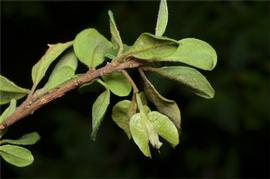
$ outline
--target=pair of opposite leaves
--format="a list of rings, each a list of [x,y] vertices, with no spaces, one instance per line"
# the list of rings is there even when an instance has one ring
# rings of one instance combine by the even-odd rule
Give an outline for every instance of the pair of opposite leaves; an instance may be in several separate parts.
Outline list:
[[[19,167],[24,167],[29,165],[34,162],[34,158],[31,152],[27,149],[17,145],[32,145],[36,143],[40,138],[39,134],[36,132],[31,132],[33,133],[26,134],[21,137],[18,139],[1,139],[0,142],[0,156],[9,163]],[[13,99],[10,102],[10,104],[1,115],[0,118],[0,123],[1,123],[10,115],[15,111],[16,107],[16,101],[17,100]]]
[[[24,167],[29,165],[34,162],[34,158],[31,152],[27,149],[23,147],[19,146],[20,145],[32,145],[36,143],[40,138],[39,134],[37,132],[34,132],[26,134],[18,139],[6,139],[0,140],[0,156],[9,163],[19,167]]]

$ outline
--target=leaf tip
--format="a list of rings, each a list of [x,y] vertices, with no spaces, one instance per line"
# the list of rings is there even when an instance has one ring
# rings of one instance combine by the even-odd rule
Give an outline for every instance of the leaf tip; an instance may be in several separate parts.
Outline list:
[[[162,36],[164,33],[165,32],[168,21],[168,12],[167,1],[165,0],[161,0],[160,3],[158,15],[156,26],[155,33],[156,36]]]
[[[108,13],[108,14],[110,17],[113,16],[113,13],[109,8]]]
[[[91,134],[91,139],[92,141],[96,141],[96,132],[92,131]]]

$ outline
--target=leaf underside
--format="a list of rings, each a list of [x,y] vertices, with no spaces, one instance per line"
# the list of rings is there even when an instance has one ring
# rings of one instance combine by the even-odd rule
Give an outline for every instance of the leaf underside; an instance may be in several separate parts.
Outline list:
[[[47,91],[52,89],[66,81],[70,79],[75,75],[75,71],[76,69],[78,64],[77,59],[73,51],[69,51],[63,55],[58,62],[50,75],[50,76],[47,83],[45,84],[44,89],[47,90]]]
[[[92,107],[92,130],[91,137],[94,141],[96,138],[97,132],[103,119],[109,105],[110,101],[110,92],[109,90],[105,90],[101,95],[100,94],[94,103]]]
[[[53,44],[49,45],[49,48],[39,61],[33,66],[32,71],[32,80],[34,85],[37,86],[37,85],[42,79],[44,77],[47,70],[52,62],[56,60],[59,55],[61,54],[67,49],[72,46],[73,42],[74,41],[69,41],[71,42]]]
[[[131,136],[129,126],[129,115],[128,113],[130,109],[131,105],[131,101],[127,100],[124,100],[119,102],[113,107],[112,112],[112,119],[120,128],[124,130],[124,131],[127,135],[130,140]]]
[[[1,115],[0,118],[0,124],[4,122],[6,119],[8,117],[15,111],[16,107],[16,100],[14,99],[13,98],[10,102],[10,104]]]
[[[193,92],[199,96],[206,98],[213,98],[215,93],[215,92],[211,85],[207,80],[200,72],[193,68],[182,66],[168,66],[170,67],[152,68],[150,70],[164,77],[177,82],[181,84],[190,88]]]
[[[151,157],[151,155],[149,145],[149,141],[147,131],[144,125],[143,124],[139,112],[131,117],[130,122],[129,124],[132,137],[134,141],[139,148],[143,153],[145,156],[150,157]]]
[[[178,131],[173,122],[166,116],[156,111],[153,111],[147,114],[149,119],[152,123],[155,129],[159,135],[167,141],[174,147],[179,143],[179,136]]]
[[[11,81],[7,78],[1,75],[0,76],[0,105],[8,103],[13,99],[19,99],[23,97],[30,92],[29,90],[18,86],[13,82]]]
[[[177,104],[174,100],[170,100],[164,97],[157,91],[153,85],[147,78],[145,75],[142,75],[144,83],[144,89],[145,93],[150,101],[155,105],[159,112],[160,112],[168,116],[174,123],[177,127],[179,129],[180,129],[181,121],[181,117],[180,110]]]

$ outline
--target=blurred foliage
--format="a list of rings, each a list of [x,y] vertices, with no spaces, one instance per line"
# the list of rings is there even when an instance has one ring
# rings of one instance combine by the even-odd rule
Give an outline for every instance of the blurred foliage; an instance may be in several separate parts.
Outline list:
[[[10,128],[7,135],[17,137],[32,130],[37,130],[41,135],[41,141],[32,148],[35,158],[34,164],[26,168],[16,168],[4,162],[0,163],[3,177],[68,178],[97,177],[119,177],[123,178],[146,177],[156,178],[165,177],[212,177],[216,178],[245,177],[269,177],[269,159],[270,87],[270,2],[175,2],[168,2],[169,10],[169,21],[166,35],[175,38],[195,37],[209,42],[217,51],[218,57],[218,66],[211,72],[203,72],[216,90],[216,95],[214,99],[208,100],[200,98],[188,92],[183,88],[156,76],[150,75],[152,82],[164,85],[159,89],[161,93],[168,98],[175,99],[181,108],[182,116],[182,126],[181,143],[175,150],[165,146],[161,150],[161,154],[154,153],[152,159],[145,158],[139,150],[111,120],[109,114],[101,127],[95,143],[90,140],[90,128],[91,122],[90,115],[91,105],[96,97],[97,93],[83,93],[79,94],[76,90],[67,94],[64,98],[55,101]],[[122,40],[131,45],[138,35],[143,31],[153,32],[158,9],[157,2],[56,2],[1,2],[1,55],[1,73],[19,85],[24,87],[31,86],[30,70],[32,66],[46,50],[46,43],[64,42],[74,38],[76,34],[85,28],[90,27],[96,28],[108,38],[110,38],[107,10],[111,9],[114,13],[118,27],[122,33]],[[133,76],[139,75],[134,71]]]

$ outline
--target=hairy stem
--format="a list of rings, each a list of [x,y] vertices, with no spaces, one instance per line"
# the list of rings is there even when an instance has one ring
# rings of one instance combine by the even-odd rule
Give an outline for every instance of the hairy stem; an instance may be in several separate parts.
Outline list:
[[[0,130],[3,130],[23,118],[29,115],[34,113],[35,111],[48,103],[53,100],[63,96],[65,93],[78,87],[85,83],[87,83],[101,76],[105,75],[114,71],[121,71],[125,69],[132,68],[136,68],[145,64],[144,62],[135,60],[136,59],[131,59],[131,60],[121,63],[108,63],[104,67],[94,70],[90,70],[83,74],[57,87],[50,92],[45,94],[44,95],[37,98],[33,98],[34,94],[30,94],[27,98],[21,105],[16,108],[15,112],[10,115],[1,125],[0,123]]]

